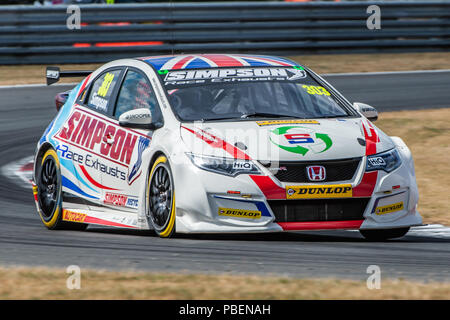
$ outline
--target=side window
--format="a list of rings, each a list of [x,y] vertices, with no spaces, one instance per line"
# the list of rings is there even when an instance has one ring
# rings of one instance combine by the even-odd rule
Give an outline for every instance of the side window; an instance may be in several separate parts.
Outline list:
[[[152,114],[152,122],[157,123],[162,123],[162,115],[157,100],[156,96],[148,80],[140,73],[129,69],[124,80],[118,96],[114,115],[117,120],[122,113],[130,110],[142,108],[149,108]]]
[[[112,71],[108,71],[101,75],[93,84],[87,102],[88,107],[107,114],[107,107],[108,103],[119,77],[121,70],[114,70]]]

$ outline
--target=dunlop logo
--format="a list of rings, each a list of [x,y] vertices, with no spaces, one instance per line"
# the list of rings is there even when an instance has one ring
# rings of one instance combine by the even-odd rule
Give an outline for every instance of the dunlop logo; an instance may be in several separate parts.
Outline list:
[[[352,186],[349,184],[345,184],[341,185],[330,185],[308,186],[286,186],[286,199],[307,199],[330,198],[343,198],[352,197]]]
[[[378,215],[382,215],[395,212],[398,211],[400,211],[404,209],[404,205],[403,202],[398,202],[400,203],[396,203],[384,206],[378,207],[375,210],[375,214]]]
[[[261,215],[261,211],[253,210],[234,209],[230,208],[224,208],[220,207],[218,210],[218,215],[221,216],[235,217],[242,218],[256,219],[260,219]]]

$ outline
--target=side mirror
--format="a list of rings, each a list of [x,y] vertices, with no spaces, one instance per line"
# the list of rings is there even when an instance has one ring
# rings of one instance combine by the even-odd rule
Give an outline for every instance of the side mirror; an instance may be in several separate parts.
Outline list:
[[[378,118],[378,111],[373,107],[369,105],[362,103],[358,102],[354,102],[352,107],[364,116],[369,120],[372,121],[376,121]]]
[[[135,128],[148,129],[152,129],[152,118],[151,111],[146,108],[140,108],[125,112],[119,116],[119,125],[125,127]]]

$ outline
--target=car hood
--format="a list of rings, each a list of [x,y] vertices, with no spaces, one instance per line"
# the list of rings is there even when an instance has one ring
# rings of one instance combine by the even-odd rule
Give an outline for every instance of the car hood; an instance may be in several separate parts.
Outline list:
[[[182,138],[189,152],[198,154],[238,158],[242,159],[293,161],[308,161],[352,158],[380,152],[393,148],[394,145],[390,138],[365,118],[334,118],[330,119],[304,120],[274,120],[258,121],[214,122],[182,123],[180,129]]]

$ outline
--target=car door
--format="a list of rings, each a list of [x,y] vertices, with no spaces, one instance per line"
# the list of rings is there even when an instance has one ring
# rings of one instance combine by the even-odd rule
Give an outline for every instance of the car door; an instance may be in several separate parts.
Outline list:
[[[109,160],[112,141],[107,139],[107,134],[109,129],[110,119],[113,110],[117,88],[124,73],[124,68],[115,67],[104,71],[97,76],[75,104],[71,114],[68,119],[67,124],[68,131],[72,132],[62,147],[69,149],[72,154],[72,159],[77,177],[76,183],[81,195],[92,210],[101,210],[104,201],[103,197],[104,193],[104,189],[109,187],[102,185],[102,174],[114,172],[116,169],[111,166]]]
[[[135,211],[138,207],[139,203],[139,193],[145,179],[142,157],[144,150],[148,148],[150,144],[153,131],[141,129],[121,127],[118,120],[121,114],[134,109],[145,108],[151,109],[152,117],[152,122],[162,124],[162,114],[157,101],[155,93],[146,75],[137,69],[129,67],[127,69],[122,82],[118,91],[114,111],[112,117],[112,121],[115,125],[115,129],[113,134],[109,165],[117,168],[120,179],[108,174],[102,173],[102,184],[115,190],[104,189],[104,194],[103,196],[105,205],[115,209]]]

